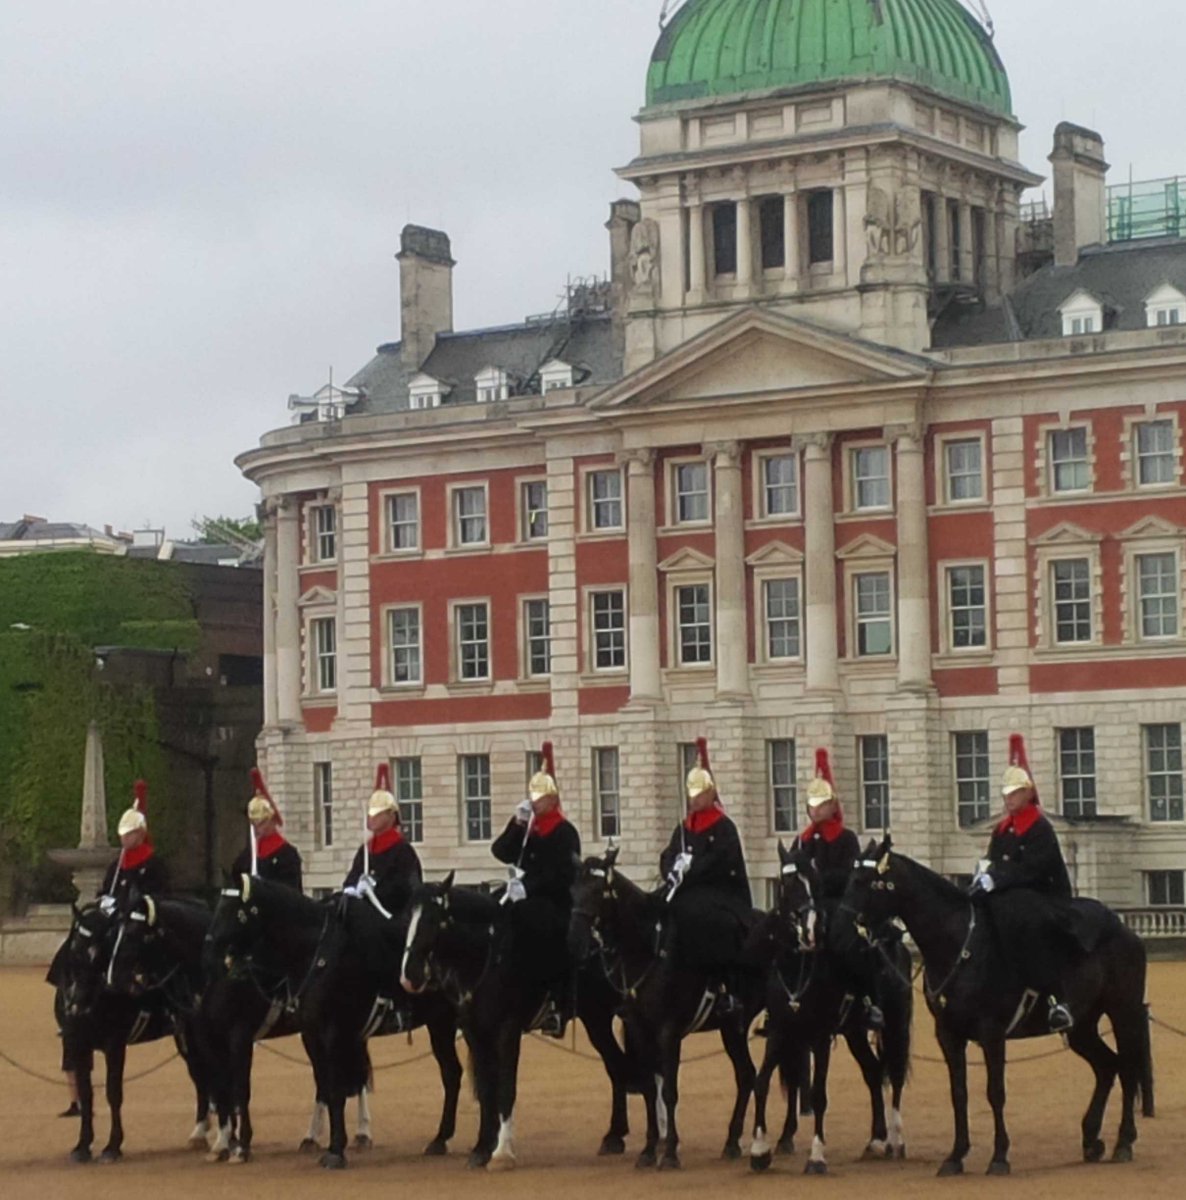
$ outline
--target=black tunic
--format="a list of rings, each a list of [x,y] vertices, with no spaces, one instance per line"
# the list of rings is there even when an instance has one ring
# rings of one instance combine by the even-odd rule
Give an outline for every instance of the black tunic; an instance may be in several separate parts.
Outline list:
[[[709,828],[698,832],[689,831],[682,823],[674,831],[668,846],[660,857],[660,870],[664,877],[669,874],[678,855],[683,851],[691,854],[692,860],[680,886],[678,895],[710,888],[732,907],[740,907],[748,916],[752,902],[747,870],[737,828],[728,816],[723,816]]]
[[[159,895],[169,892],[168,872],[162,860],[154,853],[137,866],[129,869],[119,869],[119,858],[109,866],[98,893],[99,897],[111,893],[114,879],[114,895],[117,901],[123,902],[133,887],[142,895]]]
[[[524,873],[522,881],[529,900],[542,899],[549,901],[567,916],[572,906],[571,889],[575,881],[581,848],[579,832],[567,819],[562,819],[547,835],[531,834],[524,849],[527,826],[512,818],[503,832],[492,844],[492,853],[500,862],[520,866]]]
[[[371,854],[369,870],[375,881],[375,892],[381,904],[390,912],[394,914],[403,909],[410,899],[413,889],[422,882],[422,871],[419,857],[413,846],[407,840],[402,840],[381,852]],[[344,882],[344,887],[351,887],[357,884],[364,871],[364,850],[361,846],[356,854],[349,872]]]
[[[274,853],[266,856],[260,856],[257,861],[258,874],[261,879],[285,885],[302,892],[302,861],[299,851],[285,840]],[[232,870],[235,877],[251,873],[251,850],[249,846],[242,851],[233,864]]]
[[[1071,885],[1056,833],[1048,819],[1041,814],[1023,834],[1018,834],[1011,828],[995,830],[989,843],[988,856],[991,865],[989,872],[995,884],[994,892],[1015,888],[1028,888],[1048,896],[1066,899],[1073,897]]]
[[[824,899],[837,900],[843,895],[855,863],[860,856],[860,843],[857,834],[846,828],[830,842],[813,826],[799,836],[798,844],[811,860],[820,875]]]

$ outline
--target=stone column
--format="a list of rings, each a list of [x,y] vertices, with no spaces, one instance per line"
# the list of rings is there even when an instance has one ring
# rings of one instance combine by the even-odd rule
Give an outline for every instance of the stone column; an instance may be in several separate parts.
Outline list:
[[[279,500],[276,519],[276,607],[275,630],[277,718],[279,724],[295,724],[301,722],[301,635],[299,601],[300,529],[299,508],[296,499],[286,497]]]
[[[716,569],[715,622],[717,678],[717,693],[722,698],[743,698],[749,695],[743,492],[740,444],[735,442],[705,444],[704,454],[713,458],[715,479],[715,509],[714,513]]]
[[[704,206],[699,203],[693,203],[688,209],[689,269],[689,293],[691,298],[696,301],[703,299],[705,292],[706,272],[704,214]]]
[[[752,206],[749,197],[742,197],[736,202],[737,254],[737,283],[747,289],[752,287],[754,271],[754,256],[752,218]]]
[[[822,433],[796,438],[793,447],[804,452],[805,572],[805,616],[806,684],[808,691],[833,692],[839,690],[837,631],[836,567],[832,468],[832,434]]]
[[[629,561],[629,651],[631,700],[650,703],[661,700],[659,603],[654,474],[654,451],[647,448],[625,451],[622,456],[627,465],[627,528]]]
[[[785,257],[784,276],[786,280],[798,283],[800,270],[799,195],[795,192],[791,192],[784,197],[784,227]]]
[[[936,249],[935,282],[940,283],[948,283],[951,278],[950,218],[947,198],[937,192],[935,204],[935,244]]]
[[[960,269],[960,278],[962,282],[969,284],[974,283],[973,227],[972,205],[966,200],[961,200],[959,207],[960,237],[959,253]]]
[[[925,462],[923,432],[919,426],[891,426],[886,429],[887,438],[896,446],[897,502],[898,687],[903,691],[925,692],[931,688],[931,626],[929,593],[930,573],[925,485]]]
[[[261,505],[262,524],[264,537],[263,577],[263,643],[264,689],[264,728],[275,727],[278,719],[278,699],[276,665],[276,625],[277,551],[277,530],[276,507],[270,500]]]

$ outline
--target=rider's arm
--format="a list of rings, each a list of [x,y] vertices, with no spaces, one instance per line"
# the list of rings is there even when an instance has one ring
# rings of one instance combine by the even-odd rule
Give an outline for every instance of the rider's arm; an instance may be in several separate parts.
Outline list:
[[[1064,867],[1061,852],[1055,831],[1047,821],[1041,819],[1030,829],[1021,854],[1013,857],[1008,862],[1000,861],[993,864],[990,871],[997,890],[1013,887],[1028,887],[1049,890],[1051,882]]]
[[[501,835],[492,843],[491,850],[495,858],[504,863],[513,864],[517,862],[522,848],[527,826],[512,817]]]
[[[716,824],[710,839],[706,838],[693,855],[691,864],[685,876],[685,883],[708,884],[727,884],[739,876],[744,879],[744,862],[738,832],[732,821],[725,819]]]
[[[363,848],[361,846],[356,852],[352,865],[348,873],[343,882],[343,888],[352,887],[356,885],[362,876],[363,872],[364,860]]]

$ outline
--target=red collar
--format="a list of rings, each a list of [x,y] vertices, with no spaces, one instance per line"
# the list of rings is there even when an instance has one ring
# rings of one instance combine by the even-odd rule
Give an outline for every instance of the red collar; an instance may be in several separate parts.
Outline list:
[[[382,854],[398,845],[404,841],[401,830],[397,827],[393,828],[378,834],[373,835],[370,842],[370,854],[374,856]]]
[[[534,817],[529,835],[543,837],[547,837],[567,818],[558,805],[541,816]]]
[[[997,833],[1003,833],[1011,831],[1017,836],[1022,836],[1029,831],[1042,815],[1040,806],[1036,803],[1032,803],[1015,815],[1007,814],[997,827]]]
[[[138,846],[130,850],[123,851],[120,866],[121,870],[126,871],[133,870],[141,866],[153,856],[154,850],[150,841],[146,840]]]
[[[256,846],[257,858],[269,857],[279,851],[287,843],[282,834],[277,831],[258,841]]]
[[[685,826],[691,833],[700,833],[710,829],[726,815],[723,808],[717,803],[708,809],[689,813],[685,821]]]
[[[806,843],[813,839],[817,834],[824,841],[829,844],[835,841],[845,830],[843,815],[839,814],[822,822],[813,822],[801,833],[801,840]]]

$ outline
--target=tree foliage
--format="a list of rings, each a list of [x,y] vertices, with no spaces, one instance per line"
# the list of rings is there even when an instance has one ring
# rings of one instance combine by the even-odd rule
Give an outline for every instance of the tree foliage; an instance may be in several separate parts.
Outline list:
[[[257,542],[264,536],[259,521],[253,516],[238,518],[221,516],[205,516],[192,522],[198,541],[204,544],[219,545],[239,539],[251,542]]]

